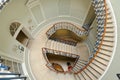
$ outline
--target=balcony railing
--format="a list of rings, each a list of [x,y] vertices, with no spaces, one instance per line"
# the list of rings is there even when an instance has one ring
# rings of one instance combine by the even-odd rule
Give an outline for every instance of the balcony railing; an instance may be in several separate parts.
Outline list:
[[[70,23],[66,22],[59,22],[55,24],[46,32],[46,34],[48,37],[48,38],[54,34],[57,30],[61,29],[65,29],[69,30],[73,32],[78,36],[80,37],[83,36],[87,36],[89,32],[90,31],[83,30]]]
[[[55,70],[52,65],[49,61],[46,54],[52,54],[62,56],[71,58],[75,58],[76,59],[74,63],[75,66],[78,59],[79,59],[79,55],[74,54],[62,51],[52,49],[46,48],[42,48],[43,54],[45,58],[45,59],[47,62],[46,66],[51,70],[57,72],[59,71],[55,71]]]

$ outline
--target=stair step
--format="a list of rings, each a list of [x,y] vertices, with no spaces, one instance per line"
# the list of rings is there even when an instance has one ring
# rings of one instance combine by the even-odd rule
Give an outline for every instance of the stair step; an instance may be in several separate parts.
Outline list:
[[[82,71],[86,74],[84,75],[87,75],[88,79],[86,80],[92,80],[91,76],[87,73],[88,72]]]
[[[100,53],[99,52],[97,56],[101,57],[102,58],[107,60],[108,61],[112,58],[109,56],[104,55]]]
[[[111,56],[112,52],[113,51],[103,50],[105,49],[100,49],[99,52],[104,54],[109,55]]]
[[[107,24],[106,27],[114,27],[114,25],[112,24]]]
[[[111,11],[109,10],[105,13],[108,13],[105,15],[111,15]]]
[[[78,74],[74,74],[75,80],[81,80],[81,79]]]
[[[112,29],[115,27],[113,26],[106,26],[106,29],[110,29],[108,28]]]
[[[88,61],[80,59],[78,61],[85,63]]]
[[[105,70],[106,69],[106,65],[103,64],[95,60],[91,63],[98,65],[100,65],[98,66]]]
[[[109,51],[113,50],[113,47],[107,46],[102,45],[101,48]]]
[[[102,68],[100,68],[102,67],[92,62],[90,65],[92,66],[93,65],[102,70],[103,71],[105,70]]]
[[[80,64],[78,63],[86,65],[86,62],[78,60],[77,63]]]
[[[101,74],[97,69],[96,70],[94,66],[90,66],[89,64],[89,66],[92,70],[93,71],[94,70],[98,75],[102,75]]]
[[[106,29],[106,33],[114,33],[114,30],[112,29],[108,29],[110,30]]]
[[[113,45],[107,44],[102,43],[103,46],[112,47],[113,47]]]
[[[85,74],[87,73],[83,71],[80,73],[82,73],[85,79],[86,80],[90,80],[90,78]]]
[[[80,63],[75,64],[78,65],[82,66],[82,67],[86,65],[87,64]]]
[[[114,29],[108,28],[106,28],[106,33],[114,33]]]
[[[112,16],[111,15],[107,15],[107,18],[111,18]]]
[[[109,19],[109,20],[107,20],[107,22],[113,22],[112,18],[111,20]],[[109,13],[110,14],[110,13]],[[111,16],[111,15],[110,15]]]
[[[84,80],[86,80],[83,74],[82,73],[78,73],[79,79]]]
[[[73,68],[77,68],[75,69],[79,71],[82,67],[83,66],[77,65]]]
[[[88,80],[97,80],[97,79],[87,68],[83,71],[85,72],[92,78]]]
[[[108,35],[106,33],[104,37],[110,38],[114,38],[114,35]]]
[[[113,46],[115,44],[113,42],[109,41],[103,40],[103,44],[109,45]]]
[[[113,42],[114,40],[114,38],[110,37],[105,37],[102,39],[110,42]]]
[[[108,52],[112,52],[112,50],[105,49],[103,48],[99,48],[101,49]]]
[[[103,40],[105,42],[113,42],[115,41]]]
[[[111,20],[112,18],[112,16],[107,16],[107,20]]]
[[[104,55],[110,57],[111,57],[111,54],[107,52],[105,54],[105,52],[101,50],[100,49],[99,54]]]
[[[99,58],[105,61],[109,62],[109,60],[100,56],[96,56]]]
[[[108,38],[113,38],[112,40],[114,40],[114,37],[115,36],[114,32],[112,32],[108,33],[110,32],[107,33],[106,31],[104,39],[105,37],[105,39]]]
[[[71,70],[73,70],[73,72],[77,72],[81,70],[75,67]]]
[[[92,74],[96,79],[94,80],[98,79],[99,75],[98,73],[88,66],[87,69],[91,75]]]
[[[101,64],[105,66],[107,66],[108,62],[103,60],[100,58],[96,57],[94,60]]]
[[[46,44],[48,44],[46,46],[47,48],[57,50],[66,52],[71,53],[73,51],[72,48],[73,46],[74,48],[74,46],[60,42],[52,40],[48,40]]]
[[[108,32],[104,34],[106,35],[104,36],[114,36],[114,33],[113,32],[109,33]]]

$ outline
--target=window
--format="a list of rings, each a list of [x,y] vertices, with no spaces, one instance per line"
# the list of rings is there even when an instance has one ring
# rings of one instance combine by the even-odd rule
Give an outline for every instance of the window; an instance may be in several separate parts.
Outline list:
[[[15,33],[21,24],[18,22],[13,22],[12,24],[11,22],[10,28],[10,32],[13,37]]]

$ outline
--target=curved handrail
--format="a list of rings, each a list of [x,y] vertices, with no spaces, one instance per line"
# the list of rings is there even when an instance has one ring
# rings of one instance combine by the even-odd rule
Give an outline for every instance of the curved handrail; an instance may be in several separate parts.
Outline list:
[[[72,67],[73,67],[72,70],[74,68],[78,61],[80,57],[81,56],[78,56],[75,61]]]
[[[80,73],[84,70],[94,61],[95,57],[97,57],[97,55],[98,55],[103,42],[103,40],[105,36],[106,30],[107,21],[107,17],[108,13],[107,15],[107,9],[106,0],[104,0],[104,2],[105,6],[104,4],[105,10],[105,18],[104,31],[102,37],[100,45],[99,43],[98,52],[97,50],[93,57],[85,67],[80,70],[80,71],[74,73],[76,74]]]
[[[52,49],[43,47],[42,49],[46,49],[53,50],[55,52],[61,52],[72,55],[75,55],[76,57],[79,56],[79,55],[67,52],[63,51],[57,50]]]
[[[74,28],[76,28],[76,30],[78,30],[81,31],[83,33],[85,32],[88,33],[90,31],[82,30],[82,29],[80,29],[80,28],[73,24],[68,22],[58,22],[58,23],[53,24],[53,26],[47,30],[46,35],[48,36],[48,32],[51,30],[55,27],[55,25],[57,25],[57,24],[66,23],[66,24],[69,24],[75,27]],[[63,27],[62,28],[60,27],[60,29],[64,29]],[[76,34],[74,31],[70,30]],[[77,34],[79,37],[80,35]],[[65,29],[67,29],[65,28]],[[68,29],[69,30],[69,29]],[[53,33],[52,33],[53,34]],[[82,34],[81,34],[82,35]],[[84,34],[83,34],[84,35]]]
[[[52,49],[46,48],[42,48],[42,50],[44,57],[47,62],[46,66],[52,71],[62,73],[67,73],[64,71],[65,72],[60,72],[55,70],[52,65],[49,61],[44,50],[45,49],[53,50],[53,52],[61,52],[66,54],[75,55],[76,57],[76,58],[75,62],[73,66],[75,66],[77,62],[78,58],[79,60],[79,55],[74,54],[62,51]]]
[[[49,61],[47,57],[46,56],[45,51],[44,53],[44,48],[42,48],[42,52],[44,57],[47,62],[46,66],[52,71],[56,72],[58,71],[55,71],[51,65],[52,65]]]
[[[54,39],[50,38],[50,39],[58,42],[67,44],[72,46],[76,46],[77,45],[77,41],[73,41],[67,40],[63,38],[61,39],[62,38],[58,39]]]
[[[83,29],[84,30],[81,29],[77,26],[69,22],[65,22],[64,23],[68,23],[74,26],[76,26],[76,28],[80,29],[82,31],[87,31]],[[52,30],[52,27],[56,26],[55,25],[59,23],[63,23],[63,22],[58,22],[54,24],[53,25],[53,26],[47,30],[48,32],[51,28]]]
[[[48,65],[48,64],[45,65],[52,71],[57,72],[53,67]]]

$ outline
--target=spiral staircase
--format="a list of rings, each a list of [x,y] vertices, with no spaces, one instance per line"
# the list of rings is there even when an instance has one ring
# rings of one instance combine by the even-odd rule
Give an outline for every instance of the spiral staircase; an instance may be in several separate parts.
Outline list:
[[[73,68],[72,71],[74,75],[76,80],[98,80],[104,73],[108,66],[111,59],[112,53],[113,53],[114,43],[114,36],[115,38],[114,31],[114,22],[112,18],[111,11],[108,5],[107,0],[92,0],[92,4],[93,4],[96,16],[97,28],[97,30],[96,41],[94,46],[93,53],[89,56],[89,60],[87,61],[82,60],[79,58],[77,59]],[[73,53],[75,54],[74,49],[72,50],[71,46],[69,44],[65,44],[65,42],[62,43],[58,41],[51,40],[50,37],[58,29],[62,29],[63,27],[60,26],[64,26],[64,30],[65,29],[71,30],[75,30],[72,32],[75,32],[78,36],[83,34],[81,34],[77,32],[81,32],[80,31],[76,31],[79,29],[75,29],[68,27],[66,29],[66,23],[63,24],[57,24],[53,25],[58,27],[53,27],[47,31],[49,32],[45,33],[47,34],[49,41],[48,39],[47,46],[45,46],[49,49],[52,49],[61,51]],[[89,34],[89,30],[88,32],[82,31],[84,32],[82,33],[87,36]],[[55,70],[50,68],[52,68],[52,65],[48,62],[50,64],[46,66],[48,67],[52,70]],[[63,49],[59,49],[60,45],[64,46],[63,47]],[[51,53],[56,53],[54,52],[48,52]],[[66,56],[71,56],[69,55],[63,55]],[[85,34],[86,32],[87,34],[87,35]],[[66,48],[64,47],[67,46]],[[70,24],[69,26],[71,26]],[[75,48],[75,45],[74,46]]]
[[[95,12],[96,16],[97,28],[96,41],[92,52],[91,55],[90,54],[87,60],[85,60],[81,59],[79,54],[77,54],[76,47],[77,43],[73,41],[72,42],[65,40],[56,39],[52,39],[51,37],[57,30],[62,29],[66,29],[73,32],[74,33],[79,37],[82,37],[84,41],[85,40],[89,34],[89,29],[88,31],[79,29],[80,28],[75,27],[75,25],[67,23],[68,22],[59,22],[53,25],[46,33],[47,37],[47,41],[42,41],[46,44],[44,45],[46,46],[42,47],[42,51],[44,58],[46,61],[47,62],[45,66],[52,72],[53,71],[58,74],[59,72],[54,69],[52,65],[49,61],[46,55],[47,53],[51,54],[64,56],[67,57],[74,58],[76,59],[74,63],[74,65],[72,71],[72,76],[74,76],[75,80],[96,80],[100,79],[100,77],[104,74],[106,70],[109,66],[108,66],[112,56],[114,47],[115,35],[114,31],[115,31],[113,18],[112,15],[113,14],[109,6],[109,4],[107,0],[92,0],[92,4],[94,7]],[[17,75],[17,77],[7,78],[0,78],[0,80],[21,79],[27,80],[25,79],[27,78],[23,76],[23,77],[16,73],[0,73],[0,75]],[[65,75],[66,73],[62,72],[64,73],[59,73]],[[71,77],[71,74],[70,75]]]

